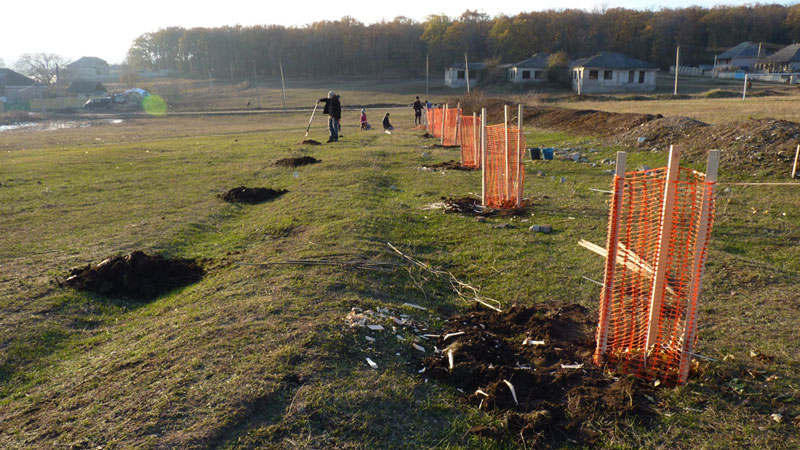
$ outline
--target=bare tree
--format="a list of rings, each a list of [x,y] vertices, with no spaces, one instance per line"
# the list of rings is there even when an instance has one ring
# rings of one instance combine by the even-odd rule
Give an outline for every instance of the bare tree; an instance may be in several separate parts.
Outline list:
[[[64,68],[67,62],[65,58],[57,54],[41,52],[33,54],[29,53],[23,54],[17,60],[15,66],[16,70],[23,74],[31,77],[38,82],[42,84],[48,85],[52,84],[56,81],[57,67]]]

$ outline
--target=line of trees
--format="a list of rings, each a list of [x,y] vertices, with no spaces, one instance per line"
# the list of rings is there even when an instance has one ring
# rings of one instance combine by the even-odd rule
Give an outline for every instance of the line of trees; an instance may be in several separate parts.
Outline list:
[[[665,67],[674,63],[675,46],[681,45],[682,64],[713,63],[713,55],[743,41],[786,44],[800,40],[800,5],[753,4],[740,6],[696,7],[642,11],[622,8],[588,11],[572,9],[521,13],[514,16],[501,15],[493,18],[485,14],[468,10],[456,18],[434,14],[419,22],[403,17],[368,25],[349,17],[334,21],[317,22],[303,27],[266,26],[202,28],[170,27],[139,36],[128,51],[128,64],[139,70],[172,70],[187,76],[213,76],[219,78],[242,79],[251,78],[255,70],[261,75],[277,76],[280,61],[287,76],[417,76],[425,73],[426,56],[430,58],[431,73],[436,73],[446,66],[463,60],[464,52],[468,53],[472,62],[491,59],[514,63],[535,53],[564,51],[572,58],[583,57],[599,51],[615,51]]]

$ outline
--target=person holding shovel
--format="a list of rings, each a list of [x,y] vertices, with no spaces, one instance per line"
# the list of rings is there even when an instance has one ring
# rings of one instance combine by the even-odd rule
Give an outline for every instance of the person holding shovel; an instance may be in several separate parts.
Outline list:
[[[319,99],[319,102],[323,102],[325,105],[322,113],[329,115],[329,126],[330,136],[327,142],[337,142],[339,137],[340,122],[341,116],[341,111],[340,96],[331,90],[326,98]]]

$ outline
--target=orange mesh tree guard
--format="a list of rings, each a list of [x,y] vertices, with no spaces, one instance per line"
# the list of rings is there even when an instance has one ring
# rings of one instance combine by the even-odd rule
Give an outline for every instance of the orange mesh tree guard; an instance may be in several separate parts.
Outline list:
[[[657,380],[672,385],[684,383],[687,377],[695,343],[697,326],[696,313],[703,269],[713,221],[716,175],[719,158],[719,151],[710,151],[707,174],[679,167],[680,150],[672,147],[668,167],[636,172],[624,173],[625,159],[622,151],[618,162],[609,217],[604,286],[601,296],[596,349],[593,360],[599,365],[605,363],[616,370],[649,380]]]
[[[432,108],[429,112],[429,132],[435,137],[442,138],[442,126],[443,108]]]
[[[442,146],[447,147],[453,147],[459,145],[459,135],[458,131],[461,112],[460,104],[456,109],[450,109],[446,104],[443,112],[442,135]]]
[[[521,127],[522,109],[520,104],[519,111],[519,126],[515,127],[508,124],[508,106],[505,107],[505,124],[485,126],[485,107],[482,111],[483,124],[482,141],[483,153],[482,157],[483,179],[483,206],[495,208],[516,208],[521,206],[524,178],[524,168],[522,162],[522,156],[525,146],[525,142]]]
[[[471,116],[461,117],[460,126],[461,166],[472,168],[480,168],[480,144],[481,140],[480,136],[479,119],[475,113]]]

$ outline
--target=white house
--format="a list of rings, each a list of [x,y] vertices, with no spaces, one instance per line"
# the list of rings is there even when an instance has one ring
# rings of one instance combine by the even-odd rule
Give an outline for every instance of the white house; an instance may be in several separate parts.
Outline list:
[[[756,70],[762,72],[783,73],[800,72],[800,44],[793,44],[783,48],[772,55],[761,58],[760,62],[756,64]]]
[[[514,64],[511,64],[507,70],[507,80],[514,83],[537,83],[546,81],[547,77],[546,72],[549,58],[549,54],[536,53],[532,57]]]
[[[67,65],[67,68],[71,79],[76,80],[101,81],[108,81],[112,79],[109,64],[105,61],[96,57],[83,57]]]
[[[656,75],[658,68],[654,65],[619,53],[609,52],[604,52],[589,57],[576,60],[569,66],[572,73],[572,89],[580,93],[635,92],[653,92],[656,87]]]
[[[466,75],[466,67],[464,63],[446,68],[444,76],[446,86],[452,88],[459,88],[467,86]],[[486,65],[483,63],[469,63],[469,85],[471,89],[477,85],[478,72],[485,69]]]
[[[759,60],[759,58],[763,58],[768,55],[766,49],[762,49],[760,56],[759,53],[759,45],[747,41],[739,44],[718,55],[716,59],[715,69],[720,68],[749,71]]]
[[[18,103],[27,103],[28,99],[41,95],[47,89],[43,86],[38,84],[33,80],[10,69],[4,68],[0,68],[0,112]]]

